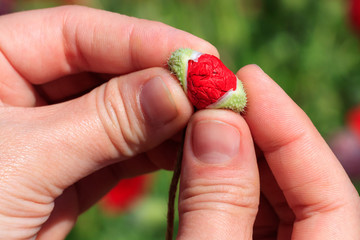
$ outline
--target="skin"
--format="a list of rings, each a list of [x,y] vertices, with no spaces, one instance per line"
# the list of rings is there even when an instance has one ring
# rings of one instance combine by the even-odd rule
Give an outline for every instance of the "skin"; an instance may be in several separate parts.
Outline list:
[[[252,65],[242,68],[237,74],[248,91],[249,105],[244,117],[227,110],[204,110],[193,114],[191,106],[176,79],[163,67],[172,51],[180,47],[187,47],[218,56],[217,50],[205,41],[160,23],[137,19],[108,12],[79,7],[63,7],[0,16],[0,151],[0,239],[64,239],[75,223],[78,216],[92,205],[121,179],[153,171],[160,168],[171,169],[175,160],[179,134],[188,122],[185,144],[179,207],[180,214],[179,239],[297,239],[355,239],[359,235],[360,211],[358,194],[335,157],[305,114],[259,67]]]

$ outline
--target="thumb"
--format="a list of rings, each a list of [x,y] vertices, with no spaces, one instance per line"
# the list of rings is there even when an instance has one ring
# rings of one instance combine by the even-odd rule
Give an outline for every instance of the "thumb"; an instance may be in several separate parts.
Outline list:
[[[56,186],[62,190],[95,171],[116,162],[127,164],[127,169],[121,169],[113,175],[133,169],[141,173],[141,168],[150,168],[156,164],[147,159],[145,152],[159,145],[181,130],[186,124],[192,113],[192,109],[176,79],[167,70],[160,68],[151,68],[119,77],[113,79],[89,93],[77,99],[63,103],[40,108],[28,109],[25,114],[16,109],[11,109],[13,114],[17,116],[16,121],[21,123],[21,127],[13,141],[8,142],[10,150],[17,147],[20,155],[23,148],[26,150],[26,159],[16,165],[24,179],[46,179],[39,181],[47,186]],[[20,159],[11,151],[8,158]],[[8,135],[13,134],[10,127]],[[55,192],[55,197],[59,194]]]
[[[179,208],[180,222],[178,239],[252,239],[253,226],[258,209],[259,199],[259,178],[254,147],[249,129],[241,116],[227,110],[205,110],[196,113],[191,120],[188,128],[184,148],[184,153],[180,191]]]

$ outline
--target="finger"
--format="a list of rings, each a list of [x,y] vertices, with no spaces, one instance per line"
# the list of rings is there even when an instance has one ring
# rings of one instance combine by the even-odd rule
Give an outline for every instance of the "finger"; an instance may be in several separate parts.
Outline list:
[[[15,166],[10,166],[18,170],[12,172],[16,175],[9,179],[17,179],[21,174],[22,183],[26,177],[30,179],[48,179],[37,183],[37,189],[56,185],[56,188],[51,187],[50,194],[56,197],[62,190],[95,171],[113,163],[130,159],[159,145],[181,130],[187,122],[192,112],[192,108],[177,81],[168,71],[160,68],[153,68],[114,79],[82,97],[66,103],[33,109],[7,109],[7,123],[10,129],[3,129],[3,136],[13,136],[16,129],[16,138],[11,138],[6,143],[10,148],[1,155],[10,165],[19,157],[14,154],[18,151],[22,158],[23,151],[26,151],[26,158]],[[138,165],[137,171],[145,167]],[[11,149],[18,149],[15,153]]]
[[[172,141],[166,141],[159,146],[151,150],[146,153],[140,154],[130,159],[113,164],[102,169],[88,176],[76,183],[76,188],[78,197],[79,213],[81,213],[85,211],[94,204],[119,182],[123,179],[130,178],[152,172],[161,169],[171,168],[175,163],[179,146]]]
[[[264,153],[270,168],[296,217],[293,235],[311,238],[316,234],[318,239],[341,238],[340,233],[347,233],[352,234],[359,233],[358,227],[359,221],[359,202],[357,193],[341,166],[305,113],[291,100],[281,88],[277,85],[258,67],[254,65],[243,67],[236,75],[243,81],[248,94],[249,106],[245,117],[256,143]],[[341,224],[337,219],[342,219]]]
[[[70,187],[64,191],[64,192],[60,197],[55,200],[54,208],[50,216],[47,220],[41,227],[40,231],[37,233],[36,238],[37,240],[41,240],[54,239],[52,240],[61,239],[65,239],[66,237],[74,226],[76,222],[79,212],[78,208],[78,204],[76,192],[76,187]]]
[[[184,148],[184,154],[180,190],[179,208],[180,222],[178,239],[251,239],[255,217],[257,213],[259,201],[259,181],[254,148],[251,136],[246,124],[240,115],[227,110],[205,110],[196,113],[188,125]]]
[[[279,187],[267,163],[261,156],[258,162],[260,177],[260,181],[261,191],[266,199],[269,205],[277,216],[278,220],[276,231],[277,239],[291,239],[292,230],[295,219],[294,213],[290,208],[286,200],[282,191]]]
[[[83,95],[89,92],[93,89],[97,87],[106,82],[112,78],[117,76],[113,76],[108,78],[102,78],[99,74],[87,72],[82,72],[82,73],[70,75],[41,85],[34,86],[35,90],[39,95],[44,100],[46,104],[53,104],[62,102],[74,99]]]
[[[216,49],[205,41],[190,34],[173,28],[162,23],[138,19],[114,13],[82,7],[67,6],[57,8],[24,12],[3,16],[0,20],[0,41],[1,51],[20,76],[34,84],[41,84],[67,75],[85,71],[122,74],[156,66],[160,67],[164,66],[172,51],[180,47],[189,47],[203,52],[207,52],[218,55]],[[26,44],[23,43],[26,38]]]
[[[157,170],[160,167],[156,165],[160,160],[160,164],[165,163],[165,166],[170,164],[165,162],[167,161],[174,163],[176,159],[178,144],[172,141],[168,140],[155,149],[153,149],[151,154],[145,153],[128,160],[117,163],[104,168],[82,179],[72,186],[66,189],[62,195],[56,199],[54,209],[52,212],[50,217],[42,227],[41,231],[38,233],[37,238],[42,239],[49,239],[50,236],[55,239],[63,239],[71,229],[75,223],[77,216],[83,213],[96,203],[117,184],[123,179],[141,175]]]

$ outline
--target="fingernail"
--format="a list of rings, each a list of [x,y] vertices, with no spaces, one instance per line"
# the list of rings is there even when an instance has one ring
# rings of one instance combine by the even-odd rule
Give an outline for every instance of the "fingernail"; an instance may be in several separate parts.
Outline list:
[[[144,85],[141,91],[140,96],[140,103],[145,116],[152,124],[157,125],[165,124],[169,122],[175,118],[178,114],[176,106],[171,94],[165,83],[163,81],[161,77],[156,77],[147,81]]]
[[[220,121],[208,120],[204,120],[206,121],[201,121],[195,124],[193,128],[192,139],[192,146],[193,152],[196,158],[200,161],[204,163],[211,164],[220,164],[225,163],[233,158],[237,155],[239,151],[240,139],[240,133],[238,129],[226,123]]]

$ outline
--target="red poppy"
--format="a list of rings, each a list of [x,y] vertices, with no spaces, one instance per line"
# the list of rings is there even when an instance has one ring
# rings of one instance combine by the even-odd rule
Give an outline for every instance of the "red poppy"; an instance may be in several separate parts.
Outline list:
[[[220,59],[212,55],[204,54],[188,48],[179,48],[172,53],[168,61],[169,69],[175,74],[192,104],[198,109],[210,108],[217,109],[229,109],[239,113],[244,111],[247,101],[246,94],[242,83],[220,60]]]
[[[360,138],[360,107],[358,107],[351,110],[348,115],[348,124],[350,129]]]
[[[132,207],[132,206],[137,200],[143,196],[146,191],[150,178],[149,174],[136,177],[122,180],[106,195],[103,198],[100,202],[100,206],[107,212],[112,213],[118,213],[123,212],[127,210]]]
[[[360,34],[360,0],[350,0],[349,10],[350,14],[350,20],[353,27],[358,34]]]

